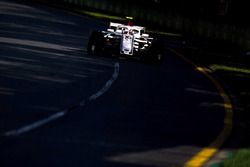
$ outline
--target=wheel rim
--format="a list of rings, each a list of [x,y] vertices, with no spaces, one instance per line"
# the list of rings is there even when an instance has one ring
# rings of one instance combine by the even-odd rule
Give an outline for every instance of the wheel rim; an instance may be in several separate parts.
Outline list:
[[[91,52],[94,53],[95,53],[96,47],[93,43],[91,46]]]
[[[162,55],[161,54],[157,54],[157,60],[160,61],[162,60]]]

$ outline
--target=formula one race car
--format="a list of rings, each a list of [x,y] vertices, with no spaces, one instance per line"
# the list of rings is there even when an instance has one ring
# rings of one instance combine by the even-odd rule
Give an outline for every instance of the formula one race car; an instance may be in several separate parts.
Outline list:
[[[115,23],[111,22],[108,29],[104,31],[93,31],[89,39],[88,46],[87,51],[88,49],[88,54],[93,55],[104,55],[108,54],[115,55],[141,58],[145,60],[152,60],[156,62],[161,62],[163,57],[164,50],[164,46],[162,41],[155,38],[150,37],[149,34],[145,34],[145,27],[138,26],[134,26],[130,24],[126,25],[125,24]]]

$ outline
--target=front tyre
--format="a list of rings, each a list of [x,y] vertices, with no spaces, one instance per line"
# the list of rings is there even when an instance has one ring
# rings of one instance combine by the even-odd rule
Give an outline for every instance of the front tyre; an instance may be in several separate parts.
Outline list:
[[[91,36],[90,36],[87,48],[87,51],[89,55],[94,55],[92,56],[100,55],[102,50],[103,44],[103,37],[102,33],[98,32],[99,31],[96,31],[92,32]]]
[[[91,55],[97,55],[98,53],[98,52],[97,48],[96,43],[92,42],[89,42],[88,47],[88,54]]]
[[[156,57],[154,58],[156,62],[162,62],[163,60],[163,54],[162,53],[158,53],[154,56]]]

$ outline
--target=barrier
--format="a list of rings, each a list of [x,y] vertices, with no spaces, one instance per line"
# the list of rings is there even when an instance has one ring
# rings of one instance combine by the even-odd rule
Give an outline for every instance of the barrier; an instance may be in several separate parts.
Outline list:
[[[127,2],[120,0],[39,0],[41,1],[45,1],[48,3],[52,2],[55,3],[65,3],[72,4],[76,5],[80,7],[88,8],[117,15],[125,16],[127,15],[132,16],[137,19],[158,26],[162,28],[170,29],[189,34],[193,35],[197,35],[200,37],[210,38],[230,42],[237,45],[250,50],[250,30],[245,30],[241,28],[234,25],[221,24],[202,20],[200,19],[193,19],[179,15],[174,15],[169,13],[165,13],[165,11],[159,10],[149,5],[145,5],[143,6],[137,3],[130,4]],[[132,0],[128,2],[133,2]]]

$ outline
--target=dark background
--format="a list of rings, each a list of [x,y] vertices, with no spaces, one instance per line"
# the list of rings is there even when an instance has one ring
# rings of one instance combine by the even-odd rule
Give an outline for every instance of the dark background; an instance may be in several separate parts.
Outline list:
[[[231,24],[235,24],[241,26],[248,26],[249,22],[246,19],[248,15],[247,11],[248,11],[249,7],[248,3],[243,0],[210,0],[135,0],[117,0],[121,3],[131,3],[131,4],[149,8],[150,9],[158,9],[159,12],[174,14],[178,14],[189,17],[208,20],[211,21],[222,22]]]

